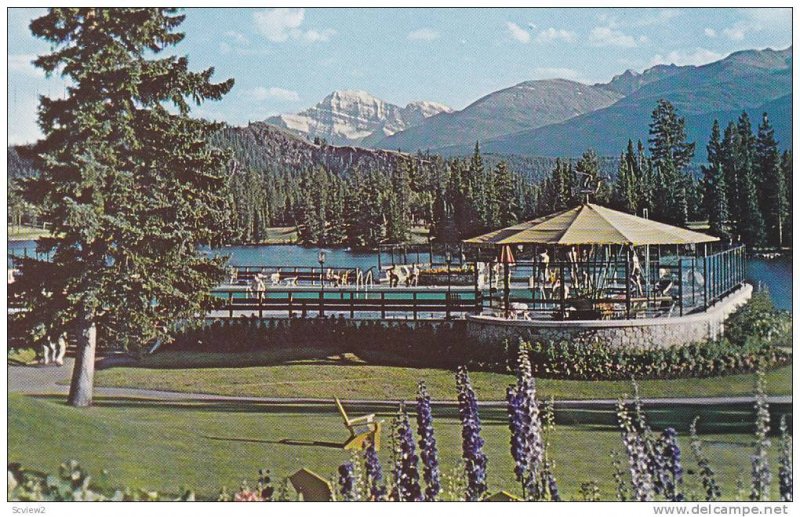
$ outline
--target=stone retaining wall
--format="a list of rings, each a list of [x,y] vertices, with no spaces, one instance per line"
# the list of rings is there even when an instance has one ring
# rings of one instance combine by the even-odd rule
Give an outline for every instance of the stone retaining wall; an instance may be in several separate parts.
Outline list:
[[[702,313],[679,317],[667,317],[631,320],[571,321],[525,321],[473,315],[467,316],[467,336],[483,346],[495,346],[506,341],[516,343],[520,338],[526,341],[568,341],[582,343],[602,342],[612,347],[641,347],[652,348],[678,346],[713,339],[720,335],[724,327],[724,321],[735,309],[750,299],[753,290],[751,284],[744,285]]]

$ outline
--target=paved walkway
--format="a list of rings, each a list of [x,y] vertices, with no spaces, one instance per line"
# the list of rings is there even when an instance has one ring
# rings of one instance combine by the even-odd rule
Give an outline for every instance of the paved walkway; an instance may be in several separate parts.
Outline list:
[[[260,403],[275,405],[330,405],[328,399],[251,397],[165,391],[142,388],[127,388],[95,387],[94,396],[150,399],[170,401],[199,402],[237,402]],[[38,395],[68,394],[69,389],[68,385],[74,362],[73,358],[67,357],[62,367],[50,366],[8,366],[8,392]],[[663,398],[649,399],[642,399],[643,403],[651,407],[743,404],[755,402],[752,396],[734,397]],[[593,407],[612,407],[617,403],[617,399],[594,399],[590,400],[556,400],[554,406],[564,408]],[[383,400],[360,400],[343,400],[361,407],[396,407],[399,401]],[[114,365],[121,365],[132,360],[119,357],[108,357],[98,361],[96,368],[100,369]],[[767,400],[773,404],[791,404],[792,396],[771,396]],[[483,401],[478,403],[482,407],[506,407],[506,401]],[[447,407],[456,405],[456,401],[432,401],[433,406]]]

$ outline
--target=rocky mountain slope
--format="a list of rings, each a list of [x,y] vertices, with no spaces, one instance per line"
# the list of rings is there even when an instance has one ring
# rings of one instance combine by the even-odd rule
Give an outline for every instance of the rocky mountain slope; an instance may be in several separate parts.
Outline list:
[[[426,118],[442,113],[448,113],[453,110],[443,104],[427,101],[418,101],[410,103],[405,107],[394,105],[363,91],[353,90],[333,91],[315,106],[297,114],[286,114],[268,118],[266,122],[304,136],[311,140],[318,138],[335,145],[369,145],[397,132],[422,123]]]
[[[297,173],[321,166],[338,175],[345,175],[355,170],[393,170],[398,162],[413,158],[410,154],[351,146],[339,146],[327,144],[316,144],[287,130],[263,122],[255,122],[243,127],[226,127],[212,137],[212,143],[220,147],[232,149],[233,157],[241,168],[263,171],[283,170]]]
[[[587,85],[562,79],[527,81],[485,96],[460,111],[444,113],[428,118],[418,125],[390,136],[377,143],[376,147],[412,151],[429,148],[433,149],[468,143],[473,146],[476,141],[561,122],[570,118],[608,106],[622,98],[622,94],[607,88]]]
[[[687,118],[687,136],[697,142],[700,156],[715,118],[723,125],[739,116],[743,110],[748,112],[755,128],[763,111],[767,111],[776,130],[776,136],[784,147],[791,148],[792,48],[781,50],[751,50],[734,53],[722,60],[701,66],[680,67],[654,81],[642,85],[612,105],[555,124],[481,140],[482,148],[489,152],[549,156],[575,156],[591,146],[601,155],[620,154],[629,138],[646,140],[651,113],[659,99],[667,99],[675,105],[681,115]],[[460,145],[436,151],[452,154],[466,153],[470,146],[468,141]],[[624,89],[621,83],[618,79],[617,86]]]

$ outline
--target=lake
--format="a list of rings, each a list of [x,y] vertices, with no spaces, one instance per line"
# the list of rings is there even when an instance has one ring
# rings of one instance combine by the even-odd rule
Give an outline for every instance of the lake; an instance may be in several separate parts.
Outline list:
[[[269,246],[231,246],[212,250],[230,256],[231,265],[318,266],[317,258],[319,249],[292,245],[271,245]],[[747,261],[747,280],[757,287],[767,287],[777,308],[792,311],[792,266],[791,255],[774,259],[752,258]],[[326,249],[326,266],[335,267],[357,267],[365,270],[378,265],[377,253],[368,251],[352,251],[344,249]],[[10,241],[8,245],[8,253],[20,256],[27,252],[30,256],[35,253],[35,241]],[[384,252],[381,258],[383,264],[391,263],[391,254]],[[428,255],[420,253],[418,262],[428,262]],[[409,252],[408,257],[409,262],[417,261],[417,255]],[[434,255],[434,262],[445,262],[442,256]],[[206,248],[205,252],[213,251]]]

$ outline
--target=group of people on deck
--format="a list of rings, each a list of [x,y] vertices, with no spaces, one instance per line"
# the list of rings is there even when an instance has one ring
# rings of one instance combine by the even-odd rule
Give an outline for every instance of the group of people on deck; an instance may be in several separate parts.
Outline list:
[[[590,261],[589,250],[585,248],[580,250],[576,246],[572,246],[567,252],[566,257],[569,264],[569,271],[572,282],[566,282],[562,285],[563,280],[558,271],[550,268],[550,257],[547,249],[538,255],[539,260],[538,270],[529,280],[529,288],[538,287],[542,293],[543,298],[560,298],[562,289],[564,298],[569,298],[570,286],[577,288],[589,288],[591,281],[590,275],[585,265]],[[645,286],[646,282],[639,257],[635,249],[631,245],[630,250],[630,267],[628,279],[632,293],[640,297],[645,295]],[[659,268],[659,277],[653,286],[652,293],[657,296],[668,296],[675,283],[673,272],[665,268]]]
[[[406,287],[414,287],[418,286],[419,280],[420,270],[417,264],[415,262],[409,271],[408,269],[407,273],[402,272],[398,273],[398,268],[394,265],[390,266],[387,272],[390,288],[398,287],[401,281],[405,284]]]

